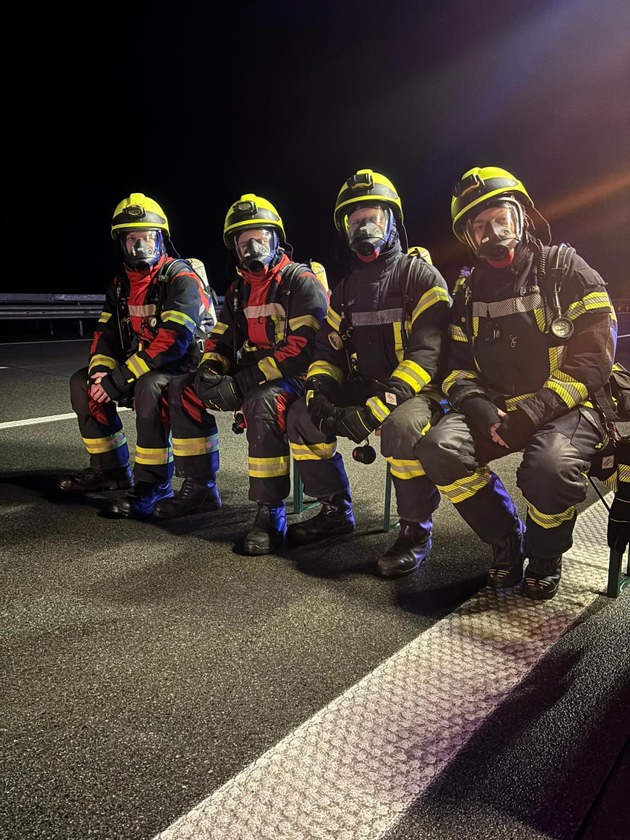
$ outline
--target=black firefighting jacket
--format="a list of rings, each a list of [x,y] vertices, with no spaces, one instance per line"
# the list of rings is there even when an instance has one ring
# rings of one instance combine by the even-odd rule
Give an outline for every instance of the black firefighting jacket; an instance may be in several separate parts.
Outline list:
[[[125,267],[107,288],[105,304],[92,340],[88,366],[90,374],[101,371],[109,371],[113,397],[131,392],[138,378],[147,372],[157,370],[183,372],[196,368],[199,358],[199,350],[195,341],[196,334],[211,305],[198,277],[184,266],[166,280],[159,280],[165,275],[159,270],[172,261],[173,257],[165,256],[147,271],[134,271]],[[103,386],[109,391],[104,379]]]
[[[553,336],[549,328],[555,315],[552,292],[553,274],[541,275],[538,255],[528,246],[522,246],[512,266],[496,269],[484,262],[475,267],[469,277],[459,279],[455,287],[448,346],[448,373],[442,386],[453,406],[466,414],[466,400],[473,397],[489,399],[502,410],[522,409],[536,428],[580,405],[589,404],[588,400],[609,378],[615,353],[617,328],[615,314],[602,277],[574,253],[564,277],[558,282],[558,294],[561,313],[574,327],[572,335],[564,341]],[[545,246],[544,251],[547,267],[557,246]]]
[[[201,367],[209,367],[222,374],[237,375],[247,372],[246,382],[251,387],[274,379],[304,376],[312,353],[314,338],[327,310],[328,298],[323,287],[311,270],[290,260],[285,252],[278,263],[265,273],[254,273],[241,270],[228,289],[216,324],[205,344]]]
[[[437,387],[443,342],[445,338],[451,301],[446,282],[438,270],[421,258],[404,254],[397,240],[373,262],[365,263],[352,255],[351,270],[333,290],[326,320],[317,334],[314,355],[308,370],[308,377],[333,384],[333,395],[348,377],[358,377],[368,384],[366,404],[379,424],[400,404],[422,391],[432,390],[432,396],[439,398]]]

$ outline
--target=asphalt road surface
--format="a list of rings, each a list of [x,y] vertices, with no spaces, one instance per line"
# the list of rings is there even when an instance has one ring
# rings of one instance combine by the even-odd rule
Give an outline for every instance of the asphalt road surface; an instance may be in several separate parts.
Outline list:
[[[245,439],[231,432],[231,417],[219,415],[223,511],[162,523],[108,519],[106,493],[66,499],[56,492],[57,475],[88,465],[67,393],[70,374],[84,363],[89,342],[77,339],[0,344],[0,504],[2,537],[0,823],[1,840],[262,840],[488,839],[625,840],[630,836],[630,601],[627,592],[607,598],[606,507],[592,486],[581,511],[558,597],[537,605],[514,592],[497,594],[485,589],[488,551],[444,500],[435,517],[435,545],[429,560],[411,576],[388,582],[373,575],[372,564],[396,537],[383,530],[385,463],[381,456],[370,466],[351,461],[351,443],[340,442],[352,482],[358,527],[353,537],[252,559],[234,549],[254,518],[254,506],[247,498]],[[508,456],[496,468],[524,512],[513,476],[517,456]],[[123,416],[131,446],[136,445],[132,412]]]

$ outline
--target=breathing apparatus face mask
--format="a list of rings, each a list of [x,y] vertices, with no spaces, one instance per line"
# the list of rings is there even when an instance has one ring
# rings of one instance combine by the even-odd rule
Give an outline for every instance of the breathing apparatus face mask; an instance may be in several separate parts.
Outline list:
[[[235,237],[235,249],[238,262],[243,269],[256,273],[264,270],[273,261],[278,249],[278,237],[274,229],[264,228],[246,230]]]
[[[134,230],[132,231],[124,231],[119,234],[120,241],[124,256],[124,261],[132,268],[142,271],[147,270],[157,262],[164,252],[163,238],[161,230]]]
[[[524,212],[520,204],[514,200],[503,200],[495,203],[485,208],[466,223],[466,230],[467,238],[477,256],[494,264],[508,264],[512,261],[515,247],[522,239],[524,224]]]
[[[344,223],[346,234],[350,248],[362,261],[369,262],[377,259],[390,236],[393,224],[393,215],[389,208],[380,205],[372,206],[359,205],[344,218]]]

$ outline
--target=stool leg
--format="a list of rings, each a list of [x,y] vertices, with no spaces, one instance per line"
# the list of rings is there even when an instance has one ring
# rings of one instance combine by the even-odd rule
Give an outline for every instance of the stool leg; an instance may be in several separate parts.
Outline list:
[[[606,593],[608,597],[615,598],[619,596],[621,590],[622,568],[622,557],[621,553],[614,549],[610,550],[608,573],[607,591]]]
[[[293,485],[293,509],[295,513],[301,513],[304,509],[303,485],[301,480],[296,462],[294,460],[293,465],[293,477],[292,481]]]
[[[391,530],[391,506],[392,482],[390,465],[387,461],[386,468],[385,495],[383,525],[383,531],[388,532]]]

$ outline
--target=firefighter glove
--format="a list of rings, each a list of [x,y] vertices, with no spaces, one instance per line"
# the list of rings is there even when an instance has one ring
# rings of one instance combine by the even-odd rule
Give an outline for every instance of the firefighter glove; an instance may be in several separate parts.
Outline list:
[[[234,380],[240,393],[244,395],[248,393],[253,388],[265,381],[264,377],[258,365],[254,364],[241,370],[235,375]]]
[[[333,378],[327,375],[315,375],[307,378],[304,384],[307,406],[313,397],[319,394],[323,395],[332,403],[339,386]]]
[[[336,433],[337,421],[344,415],[344,410],[334,406],[328,398],[322,393],[317,393],[308,400],[308,412],[311,420],[317,429],[324,434],[328,436],[334,436]]]
[[[512,451],[517,451],[524,448],[527,443],[536,430],[534,423],[524,411],[516,409],[505,416],[496,430],[496,432]]]
[[[356,443],[362,443],[380,424],[367,406],[352,406],[342,410],[342,416],[337,420],[336,427],[337,436],[348,438]]]
[[[119,401],[124,397],[130,397],[134,389],[135,379],[126,366],[123,365],[110,371],[107,375],[102,378],[100,383],[102,388],[112,400]]]
[[[488,436],[490,427],[499,421],[498,409],[488,398],[480,396],[472,396],[462,401],[460,409],[472,431],[484,436]]]
[[[233,378],[229,376],[225,376],[209,371],[202,370],[197,373],[194,383],[194,389],[201,401],[210,408],[219,411],[234,411],[242,405],[242,395]]]

